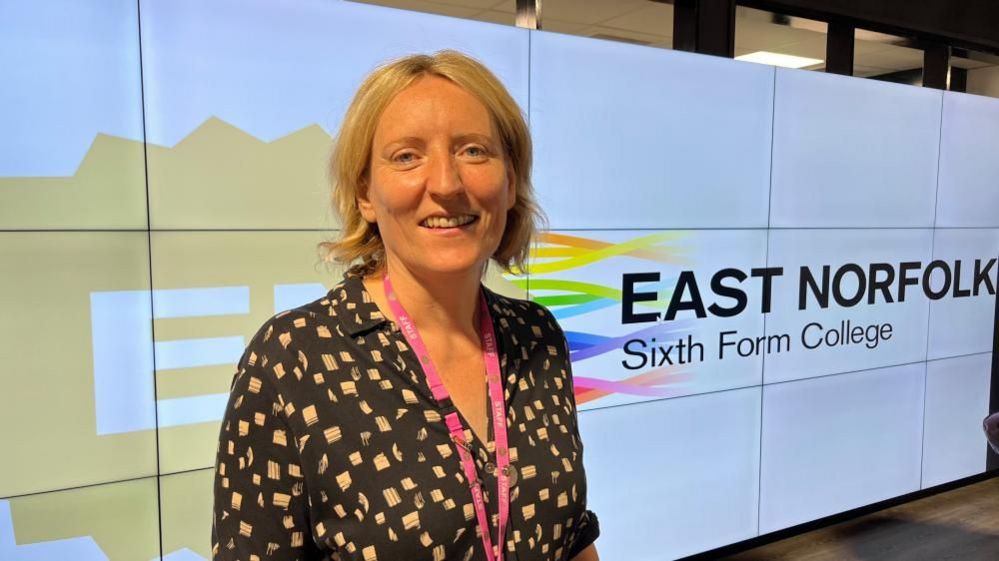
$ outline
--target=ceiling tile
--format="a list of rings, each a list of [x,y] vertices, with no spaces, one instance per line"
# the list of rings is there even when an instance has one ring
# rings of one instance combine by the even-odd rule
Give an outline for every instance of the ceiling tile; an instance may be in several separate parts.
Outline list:
[[[923,65],[923,52],[919,50],[909,48],[893,46],[889,46],[887,49],[871,53],[855,54],[855,64],[861,66],[868,66],[886,69],[890,71],[905,70],[915,68],[921,68]]]
[[[885,50],[891,48],[891,44],[879,42],[856,39],[854,44],[855,54],[867,54]]]
[[[492,10],[486,10],[470,18],[475,20],[512,26],[516,24],[514,13],[509,13]]]
[[[606,40],[615,40],[646,45],[650,45],[664,41],[663,36],[654,35],[621,29],[603,26],[592,26],[586,30],[586,35],[590,37],[595,37]]]
[[[995,65],[988,62],[951,56],[950,62],[953,67],[968,69],[973,69],[989,67]]]
[[[549,18],[572,23],[595,24],[624,15],[642,8],[648,5],[647,0],[544,0],[542,4],[542,20]]]
[[[496,4],[496,0],[436,0],[442,4],[447,4],[461,7],[474,8],[479,10],[492,8]]]
[[[826,36],[815,34],[815,36],[806,36],[795,42],[777,46],[773,49],[767,49],[778,53],[825,60],[826,56]]]
[[[468,18],[480,12],[482,8],[475,8],[450,4],[446,4],[424,0],[352,0],[359,3],[378,5],[407,10],[448,16],[462,18]]]
[[[516,12],[516,0],[498,0],[500,1],[493,0],[491,7],[492,10],[506,12],[506,13],[515,14]]]
[[[861,77],[866,77],[880,75],[890,71],[882,68],[854,65],[854,76]]]
[[[587,35],[586,31],[589,25],[556,20],[544,17],[542,21],[542,29],[545,31],[576,35]]]
[[[737,47],[754,50],[772,50],[781,45],[789,44],[801,40],[800,33],[796,33],[796,30],[789,27],[751,20],[737,20],[735,34],[735,42]]]
[[[644,7],[629,13],[606,20],[600,25],[660,36],[671,36],[673,24],[673,6],[671,5],[650,2]]]

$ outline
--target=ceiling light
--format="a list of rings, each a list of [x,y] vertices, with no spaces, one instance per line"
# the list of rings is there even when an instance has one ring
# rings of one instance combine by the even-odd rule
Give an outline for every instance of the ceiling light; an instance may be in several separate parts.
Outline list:
[[[738,60],[770,65],[791,68],[800,68],[817,64],[824,62],[823,60],[764,51],[755,52],[735,57]]]

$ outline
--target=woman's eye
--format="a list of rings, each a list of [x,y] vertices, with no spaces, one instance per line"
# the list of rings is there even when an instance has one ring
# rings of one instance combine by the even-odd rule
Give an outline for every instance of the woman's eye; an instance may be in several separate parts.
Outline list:
[[[479,146],[471,146],[465,149],[465,154],[473,158],[481,158],[487,155],[485,149]]]
[[[412,163],[415,159],[415,154],[408,152],[403,152],[396,155],[393,159],[395,162],[405,164]]]

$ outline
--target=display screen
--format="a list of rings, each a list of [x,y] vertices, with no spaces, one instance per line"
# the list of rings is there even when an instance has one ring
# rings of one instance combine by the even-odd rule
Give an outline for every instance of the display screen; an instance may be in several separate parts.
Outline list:
[[[989,407],[999,247],[999,100],[363,5],[319,0],[101,1],[6,2],[1,20],[0,157],[0,377],[12,398],[1,411],[0,559],[208,559],[214,454],[229,385],[244,347],[267,317],[318,298],[340,280],[344,268],[323,263],[317,245],[339,234],[329,206],[328,157],[342,114],[363,77],[388,58],[452,48],[480,59],[503,81],[528,118],[534,141],[533,184],[548,220],[525,274],[488,273],[485,284],[506,295],[532,299],[553,311],[569,342],[591,508],[601,518],[600,556],[649,561],[690,555],[983,472],[988,452],[979,426]]]

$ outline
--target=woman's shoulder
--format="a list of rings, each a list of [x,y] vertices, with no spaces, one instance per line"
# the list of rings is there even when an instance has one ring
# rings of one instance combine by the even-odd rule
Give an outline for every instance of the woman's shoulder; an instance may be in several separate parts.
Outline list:
[[[243,361],[263,355],[272,362],[281,358],[293,357],[322,346],[350,337],[359,321],[359,314],[363,314],[363,306],[359,306],[361,295],[346,278],[321,297],[291,309],[280,312],[270,317],[259,327],[247,346]]]
[[[359,332],[386,321],[378,309],[366,296],[359,278],[346,277],[320,298],[291,309],[283,311],[272,316],[261,325],[253,339],[253,343],[264,343],[269,341],[276,335],[283,347],[287,348],[298,342],[313,342],[317,340],[338,339],[355,335]]]
[[[274,315],[261,325],[246,347],[237,367],[232,387],[242,378],[250,376],[256,379],[254,387],[269,386],[286,399],[298,399],[314,385],[318,375],[331,381],[340,377],[350,377],[350,362],[344,356],[356,356],[358,350],[357,329],[367,323],[378,324],[375,320],[357,320],[365,311],[361,294],[345,279],[320,298]]]
[[[268,342],[276,335],[283,338],[287,347],[295,333],[307,334],[311,336],[318,336],[322,330],[321,326],[328,324],[324,317],[329,315],[326,310],[332,305],[334,288],[322,297],[294,308],[277,313],[266,320],[258,329],[250,344]]]

